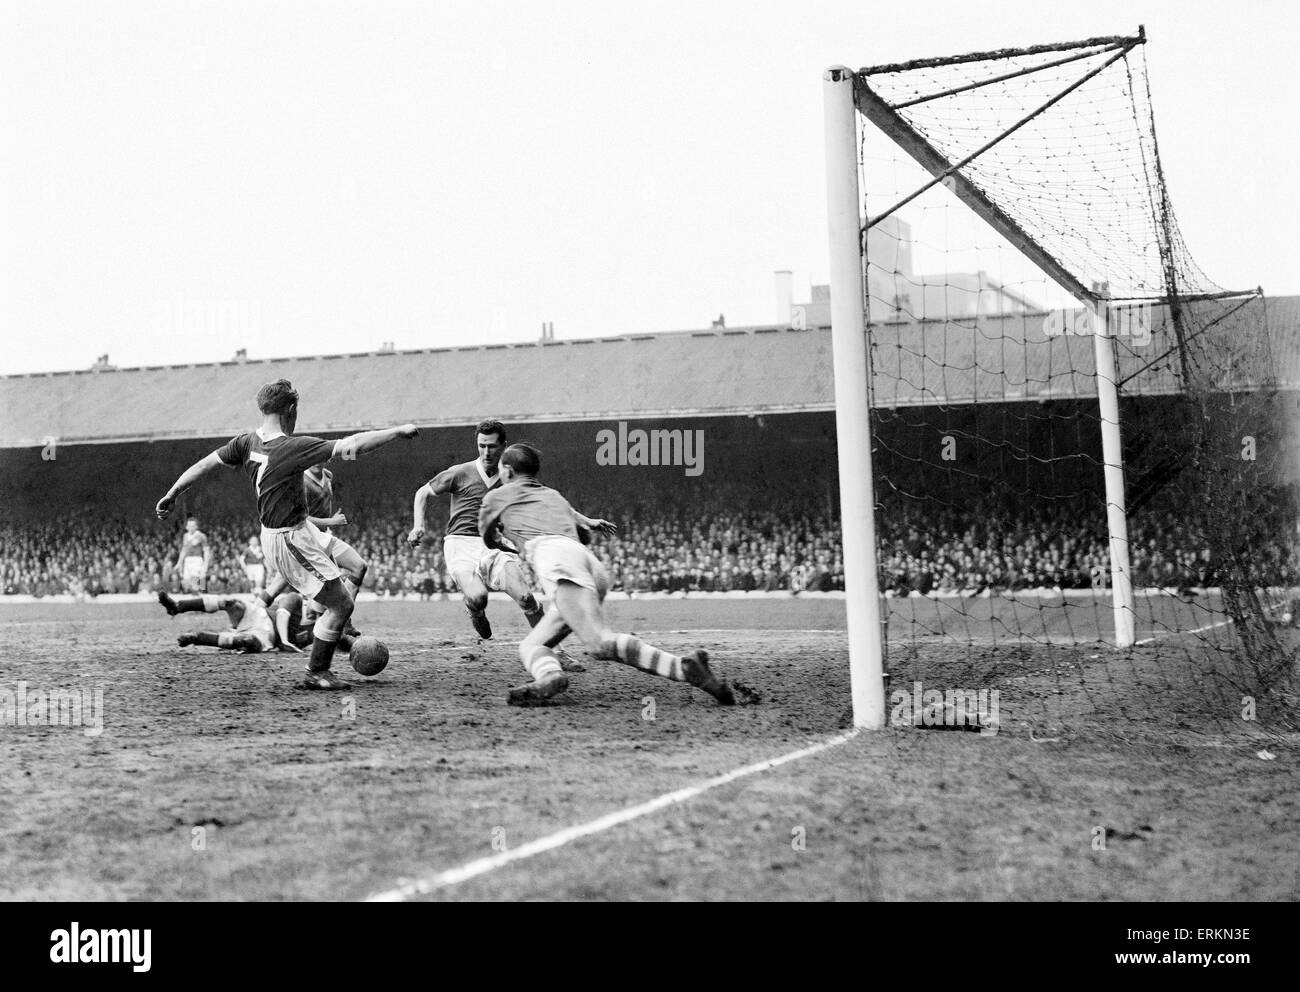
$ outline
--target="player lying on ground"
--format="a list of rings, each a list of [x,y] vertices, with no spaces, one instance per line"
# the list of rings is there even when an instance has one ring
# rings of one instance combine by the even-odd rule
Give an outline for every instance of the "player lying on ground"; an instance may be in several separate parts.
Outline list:
[[[267,608],[272,620],[280,650],[299,652],[305,648],[309,648],[313,639],[313,625],[320,612],[312,612],[299,593],[285,590]],[[359,632],[349,626],[348,630],[341,634],[338,643],[338,649],[349,652]]]
[[[583,546],[582,537],[590,538],[590,531],[561,494],[537,482],[541,455],[533,446],[519,442],[506,449],[500,460],[503,486],[485,495],[479,519],[480,531],[487,546],[498,547],[503,537],[523,552],[552,602],[543,617],[519,645],[520,659],[534,681],[510,689],[508,701],[515,706],[550,698],[568,688],[568,680],[552,649],[574,630],[594,657],[624,663],[654,675],[698,686],[726,706],[735,703],[731,687],[710,670],[707,653],[700,649],[681,657],[662,651],[629,634],[615,633],[606,620],[601,606],[611,582],[604,566]]]
[[[171,511],[178,495],[216,467],[243,468],[255,487],[263,551],[276,570],[304,598],[317,600],[327,611],[316,621],[306,677],[299,685],[306,689],[344,689],[350,686],[330,671],[335,649],[354,607],[354,598],[342,581],[340,568],[325,554],[317,528],[308,520],[303,474],[308,467],[336,458],[351,459],[401,438],[413,438],[419,433],[413,425],[363,432],[333,441],[293,434],[298,414],[298,394],[287,379],[263,385],[256,399],[263,423],[257,430],[242,434],[186,469],[156,506],[157,515],[164,519]]]
[[[505,425],[495,420],[484,420],[476,426],[476,440],[479,456],[476,460],[455,465],[438,474],[415,493],[413,508],[413,527],[407,542],[417,548],[424,539],[425,506],[430,496],[450,495],[450,515],[443,542],[444,556],[447,568],[461,592],[474,629],[483,640],[492,638],[492,629],[486,614],[489,590],[503,591],[515,600],[532,627],[542,619],[543,611],[534,596],[519,555],[508,549],[486,547],[478,529],[478,520],[484,496],[502,483],[498,468],[506,437]],[[585,526],[603,533],[614,533],[617,529],[610,521],[577,516]],[[560,652],[560,659],[566,670],[583,671],[583,667]]]
[[[254,653],[275,650],[279,644],[271,617],[261,602],[255,597],[206,595],[173,597],[163,590],[157,593],[160,603],[172,617],[185,612],[215,613],[224,610],[230,621],[230,628],[219,632],[195,632],[181,634],[178,638],[179,646],[203,645]]]
[[[286,596],[297,596],[297,615],[300,623],[304,625],[307,632],[306,641],[310,643],[310,630],[315,621],[326,612],[326,608],[315,599],[305,599],[293,591],[287,579],[281,575],[277,575],[263,590],[256,594],[256,598],[275,616],[275,605]],[[344,628],[344,637],[353,638],[360,636],[360,631],[354,628],[350,617]],[[351,585],[345,571],[342,576],[345,586],[352,592]],[[304,646],[295,638],[293,643],[300,647]],[[342,565],[336,562],[343,572]]]

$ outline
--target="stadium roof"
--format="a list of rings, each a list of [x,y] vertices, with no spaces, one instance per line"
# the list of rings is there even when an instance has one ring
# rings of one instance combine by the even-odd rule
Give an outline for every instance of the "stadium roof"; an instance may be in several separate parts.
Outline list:
[[[752,327],[473,347],[19,375],[0,378],[0,447],[37,447],[53,436],[66,444],[229,436],[250,428],[258,419],[252,399],[263,382],[289,378],[303,395],[299,430],[325,432],[410,421],[423,426],[467,426],[488,415],[514,422],[727,415],[829,410],[835,408],[830,330]],[[1091,337],[1060,333],[1062,319],[1039,313],[984,317],[974,320],[882,324],[871,327],[876,403],[886,406],[1061,399],[1096,395]],[[1269,299],[1266,312],[1278,386],[1300,389],[1300,296]],[[1169,358],[1153,362],[1163,350],[1163,317],[1157,313],[1151,346],[1119,349],[1126,394],[1160,394],[1177,390]],[[1257,306],[1226,314],[1213,334],[1241,340],[1259,328]],[[1254,386],[1248,374],[1233,381],[1234,389]]]

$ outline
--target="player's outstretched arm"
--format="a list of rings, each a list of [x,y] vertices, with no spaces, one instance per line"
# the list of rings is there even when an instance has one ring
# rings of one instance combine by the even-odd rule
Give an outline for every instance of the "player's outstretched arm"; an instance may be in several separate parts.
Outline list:
[[[274,623],[277,636],[277,647],[282,651],[297,653],[302,653],[301,649],[293,644],[288,627],[290,616],[289,611],[280,608],[276,612]]]
[[[314,526],[328,528],[346,526],[348,522],[346,515],[340,512],[328,517],[315,517],[309,516],[308,519]]]
[[[575,509],[574,514],[576,520],[580,527],[584,527],[591,531],[595,531],[610,536],[617,532],[617,525],[611,521],[599,518],[589,518]]]
[[[428,498],[433,494],[428,483],[419,488],[414,496],[413,513],[413,526],[408,537],[408,544],[416,548],[422,543],[425,533],[424,523],[425,519],[425,509]]]
[[[377,449],[399,438],[414,438],[419,434],[418,429],[412,424],[406,424],[398,427],[361,432],[339,439],[335,444],[332,457],[351,460],[361,455]]]
[[[213,451],[186,469],[171,487],[168,492],[156,505],[156,514],[161,519],[165,519],[173,509],[176,498],[187,490],[204,475],[218,467],[226,465],[218,456],[218,451]]]

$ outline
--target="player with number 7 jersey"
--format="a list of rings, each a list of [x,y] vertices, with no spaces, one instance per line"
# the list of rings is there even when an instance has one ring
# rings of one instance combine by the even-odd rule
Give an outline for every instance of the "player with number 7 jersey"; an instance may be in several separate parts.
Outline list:
[[[312,466],[339,457],[350,459],[400,438],[412,438],[419,433],[414,425],[363,432],[336,440],[294,435],[298,411],[298,394],[286,379],[264,385],[256,397],[263,420],[260,428],[240,435],[185,470],[157,505],[157,515],[164,519],[174,506],[177,496],[208,472],[220,466],[243,469],[255,486],[263,552],[290,585],[306,599],[315,599],[326,611],[316,622],[308,671],[301,687],[311,689],[341,689],[349,686],[330,672],[333,653],[355,605],[351,591],[342,582],[339,567],[324,551],[321,535],[309,518],[302,474]]]

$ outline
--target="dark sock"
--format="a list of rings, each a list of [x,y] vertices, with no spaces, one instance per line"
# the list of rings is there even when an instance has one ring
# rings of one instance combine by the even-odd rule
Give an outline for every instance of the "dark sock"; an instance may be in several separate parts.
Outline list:
[[[217,633],[205,632],[196,632],[193,636],[195,644],[205,646],[219,646],[219,636]]]
[[[323,641],[316,637],[312,642],[309,670],[318,673],[329,669],[333,659],[337,645],[336,641]]]
[[[173,597],[173,601],[177,612],[205,612],[203,596],[183,596],[181,597]]]

